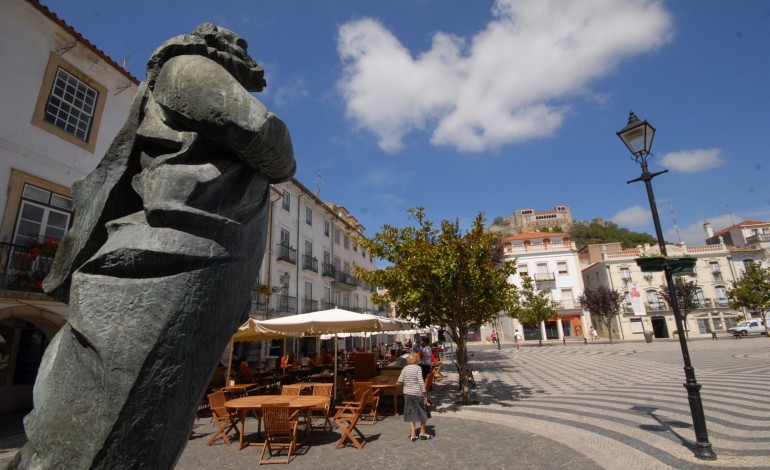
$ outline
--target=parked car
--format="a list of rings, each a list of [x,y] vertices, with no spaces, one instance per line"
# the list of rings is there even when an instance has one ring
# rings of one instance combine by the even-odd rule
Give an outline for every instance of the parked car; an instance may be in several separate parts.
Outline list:
[[[762,319],[752,319],[748,320],[739,322],[737,326],[727,329],[730,333],[736,336],[745,336],[749,334],[765,334],[766,332],[764,324]]]

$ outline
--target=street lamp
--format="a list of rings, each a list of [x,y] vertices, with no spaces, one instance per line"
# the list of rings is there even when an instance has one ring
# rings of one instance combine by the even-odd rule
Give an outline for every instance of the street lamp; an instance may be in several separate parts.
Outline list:
[[[709,441],[704,412],[700,395],[701,385],[697,383],[694,370],[691,363],[681,314],[676,297],[676,291],[669,264],[664,264],[664,273],[671,299],[671,306],[677,327],[678,337],[684,362],[684,368],[686,379],[684,386],[687,391],[696,439],[695,457],[706,460],[715,460],[717,457]],[[665,241],[663,236],[651,182],[654,177],[667,172],[667,170],[653,173],[648,172],[647,160],[651,155],[651,148],[655,132],[654,128],[645,120],[641,122],[631,110],[627,125],[616,133],[634,156],[634,160],[641,165],[642,173],[640,177],[627,182],[628,184],[644,180],[648,197],[660,251],[663,257],[667,256]]]

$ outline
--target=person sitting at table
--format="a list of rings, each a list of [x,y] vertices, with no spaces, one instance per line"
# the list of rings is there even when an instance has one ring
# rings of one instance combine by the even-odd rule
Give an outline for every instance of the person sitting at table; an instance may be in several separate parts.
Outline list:
[[[296,360],[294,352],[288,352],[283,355],[280,361],[280,368],[285,374],[287,370],[291,370],[294,367]]]
[[[311,365],[312,361],[311,356],[306,354],[307,355],[303,355],[300,361],[300,363],[303,367],[307,367]]]
[[[329,365],[333,365],[334,363],[334,359],[332,355],[324,348],[322,348],[321,351],[320,357],[322,366]]]
[[[254,383],[254,371],[250,367],[248,361],[242,361],[239,366],[239,369],[236,375],[235,379],[237,384],[248,383]]]

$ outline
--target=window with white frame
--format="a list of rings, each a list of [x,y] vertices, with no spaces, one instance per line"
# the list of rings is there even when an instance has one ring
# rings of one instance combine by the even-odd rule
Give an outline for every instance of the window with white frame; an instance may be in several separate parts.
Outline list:
[[[571,288],[561,288],[561,307],[567,309],[571,309],[576,307],[573,295],[573,292]]]
[[[280,229],[280,244],[284,246],[290,246],[290,232],[284,229]]]
[[[25,184],[23,190],[13,238],[13,244],[27,246],[36,239],[42,237],[49,237],[58,241],[62,239],[68,228],[72,216],[73,204],[70,198],[55,193],[30,184]]]
[[[282,204],[282,208],[287,211],[290,211],[291,203],[291,195],[289,191],[285,189],[283,191]]]
[[[718,262],[709,262],[709,267],[714,281],[721,281],[722,279],[722,274]]]
[[[621,279],[625,280],[629,280],[631,279],[631,275],[630,271],[628,267],[621,267],[620,269]]]
[[[345,249],[349,249],[350,247],[350,240],[348,236],[346,235],[344,235],[343,240],[343,246]]]
[[[528,266],[527,264],[519,264],[517,268],[517,271],[519,275],[523,278],[524,277],[529,277]]]
[[[559,275],[564,275],[568,274],[567,262],[565,261],[557,261],[557,271]]]
[[[715,290],[716,296],[717,307],[725,307],[729,306],[729,300],[727,294],[727,290],[725,286],[715,286]]]
[[[310,226],[312,226],[313,218],[313,213],[311,207],[306,207],[306,224]]]
[[[45,109],[44,120],[83,141],[87,141],[90,133],[97,100],[99,95],[98,91],[83,82],[59,66],[56,73],[54,84]]]

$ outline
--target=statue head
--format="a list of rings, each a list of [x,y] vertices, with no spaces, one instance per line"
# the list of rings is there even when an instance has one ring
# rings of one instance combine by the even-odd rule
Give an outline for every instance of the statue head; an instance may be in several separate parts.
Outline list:
[[[156,77],[165,62],[174,57],[182,55],[201,55],[215,61],[228,71],[247,91],[260,92],[266,85],[263,69],[248,55],[246,41],[233,32],[229,30],[210,23],[204,23],[196,28],[191,35],[181,35],[170,39],[161,45],[153,54],[148,62],[147,69],[147,84],[149,88],[153,89]]]

